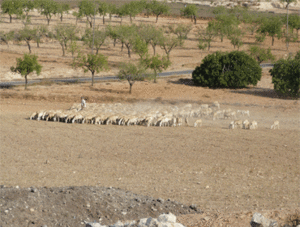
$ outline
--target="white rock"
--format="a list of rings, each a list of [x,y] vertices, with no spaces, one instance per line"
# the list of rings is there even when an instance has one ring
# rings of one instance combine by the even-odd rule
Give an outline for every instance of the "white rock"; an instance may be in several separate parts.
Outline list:
[[[147,226],[146,225],[148,219],[146,218],[142,218],[144,219],[140,219],[138,226],[139,227]]]
[[[263,227],[278,227],[278,223],[275,221],[274,220],[265,218],[262,214],[258,213],[254,213],[254,214],[251,221],[251,226],[254,226],[259,225]]]
[[[163,214],[159,216],[157,220],[160,222],[165,222],[176,223],[176,216],[171,213],[167,214]]]
[[[99,223],[86,223],[86,226],[84,227],[108,227],[106,225],[102,225]]]
[[[115,225],[109,226],[112,227],[122,227],[125,225],[120,221],[119,221],[114,224]]]

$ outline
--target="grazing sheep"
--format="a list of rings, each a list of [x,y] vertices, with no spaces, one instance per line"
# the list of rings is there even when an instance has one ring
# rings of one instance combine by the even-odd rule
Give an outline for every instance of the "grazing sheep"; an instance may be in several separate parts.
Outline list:
[[[30,120],[36,119],[38,115],[38,112],[37,111],[35,112],[30,116]]]
[[[225,113],[221,110],[219,110],[213,113],[213,120],[218,119],[224,116],[223,114]]]
[[[95,115],[91,114],[92,115],[88,115],[83,118],[82,123],[83,125],[86,121],[87,125],[88,123],[93,124],[95,119]]]
[[[133,116],[130,118],[129,119],[127,122],[127,126],[132,125],[136,125],[138,122],[138,117],[134,116]]]
[[[84,117],[80,114],[76,114],[72,120],[72,123],[74,123],[79,121],[83,122],[82,121]]]
[[[237,114],[241,114],[243,116],[248,115],[246,116],[250,117],[250,113],[249,110],[237,110]]]
[[[215,101],[212,105],[212,107],[217,107],[215,108],[220,109],[220,104],[217,102],[219,101]]]
[[[243,124],[242,120],[235,120],[234,123],[235,127],[238,128],[242,128]]]
[[[194,126],[194,127],[201,126],[202,126],[202,121],[203,120],[199,119],[195,121]]]
[[[203,104],[199,106],[201,107],[199,108],[204,109],[208,109],[209,108],[208,104]]]
[[[108,117],[106,121],[106,125],[110,124],[108,123],[117,124],[117,120],[119,117],[115,115]]]
[[[246,119],[247,120],[243,121],[243,129],[249,129],[250,127],[250,122]]]
[[[252,129],[257,129],[258,127],[258,125],[256,121],[252,121],[250,125],[249,129],[254,130]]]
[[[229,125],[229,129],[234,129],[235,127],[234,121],[232,121]]]
[[[43,111],[39,111],[37,115],[37,120],[39,121],[41,119],[43,119],[41,118],[45,115],[43,114],[47,111],[41,110]]]
[[[172,119],[168,117],[164,117],[160,122],[160,126],[159,124],[160,128],[162,126],[167,126],[171,123],[170,122]]]
[[[177,126],[182,126],[183,122],[183,118],[179,117],[177,119]]]
[[[275,122],[274,120],[273,126],[272,124],[271,129],[277,129],[275,128],[279,129],[279,122],[277,119]]]
[[[232,112],[224,112],[224,119],[228,119],[228,118],[232,119],[236,119],[236,112],[234,111]]]

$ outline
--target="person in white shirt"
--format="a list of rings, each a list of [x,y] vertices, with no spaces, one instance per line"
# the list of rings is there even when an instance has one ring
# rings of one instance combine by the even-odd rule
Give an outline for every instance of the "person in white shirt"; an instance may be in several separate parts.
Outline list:
[[[86,106],[86,102],[83,96],[81,98],[81,109],[85,108]]]

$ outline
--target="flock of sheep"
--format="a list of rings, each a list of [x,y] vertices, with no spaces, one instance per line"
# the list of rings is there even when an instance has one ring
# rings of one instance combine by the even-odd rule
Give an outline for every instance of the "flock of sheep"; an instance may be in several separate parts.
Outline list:
[[[156,126],[163,127],[167,126],[174,127],[178,126],[191,125],[189,121],[194,120],[192,126],[197,127],[202,126],[202,120],[203,118],[215,120],[222,119],[230,119],[232,120],[229,125],[229,129],[241,128],[246,129],[257,129],[258,125],[256,121],[249,122],[248,120],[237,120],[237,116],[250,116],[249,110],[240,110],[234,111],[230,109],[220,110],[220,105],[217,101],[211,104],[204,104],[200,105],[196,104],[189,104],[179,107],[175,105],[152,105],[148,103],[124,104],[119,103],[111,104],[98,104],[94,103],[86,104],[85,102],[81,104],[75,104],[68,110],[64,111],[60,110],[38,111],[33,113],[30,118],[32,120],[41,120],[62,122],[69,123],[80,123],[108,125],[110,124],[119,125],[124,125],[128,126],[133,125]],[[279,122],[276,120],[270,129],[279,129]]]

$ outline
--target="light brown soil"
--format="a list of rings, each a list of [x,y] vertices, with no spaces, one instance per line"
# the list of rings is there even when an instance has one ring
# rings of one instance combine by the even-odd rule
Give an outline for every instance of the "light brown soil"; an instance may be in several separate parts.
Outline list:
[[[215,220],[215,214],[224,215],[244,212],[244,222],[249,223],[249,217],[255,211],[284,209],[284,215],[299,206],[299,101],[279,99],[272,96],[269,76],[264,76],[258,87],[238,90],[239,94],[226,89],[214,90],[181,84],[179,78],[159,79],[157,84],[146,82],[135,83],[132,96],[128,94],[128,85],[124,82],[97,83],[92,89],[89,84],[67,85],[31,86],[27,92],[21,87],[1,91],[1,184],[24,187],[35,186],[112,186],[131,191],[138,194],[149,195],[155,198],[170,198],[185,204],[195,204],[208,215],[212,215],[210,221]],[[119,102],[148,101],[152,105],[158,103],[168,105],[184,102],[210,103],[216,100],[220,102],[221,108],[250,109],[251,119],[258,121],[259,126],[258,130],[228,130],[229,120],[214,121],[205,118],[202,128],[182,127],[169,128],[133,126],[132,127],[71,124],[27,120],[33,111],[44,109],[68,109],[76,99],[80,98],[80,93],[88,98],[88,102],[107,102],[114,100]],[[188,226],[196,226],[202,219],[196,216],[193,224],[189,218],[180,220]],[[269,130],[274,120],[280,120],[280,130]],[[255,94],[255,89],[261,89],[260,93]]]
[[[0,91],[0,125],[1,147],[0,184],[8,186],[34,187],[45,186],[49,187],[62,186],[111,186],[156,198],[171,199],[186,204],[195,204],[206,213],[192,216],[179,216],[179,221],[187,226],[244,226],[248,226],[253,212],[258,211],[283,223],[287,214],[293,213],[299,204],[299,101],[293,100],[279,99],[274,92],[268,70],[265,68],[263,78],[256,87],[236,90],[224,89],[215,90],[191,86],[191,76],[182,76],[183,80],[176,78],[159,79],[157,84],[150,82],[136,82],[133,87],[133,95],[128,95],[128,82],[109,82],[97,83],[93,88],[88,84],[61,85],[49,83],[41,85],[30,86],[26,92],[22,86]],[[201,128],[183,127],[142,127],[102,126],[31,121],[27,119],[35,110],[68,109],[75,102],[79,103],[81,94],[88,98],[88,103],[129,102],[148,102],[152,105],[161,104],[171,105],[185,103],[210,103],[218,100],[222,108],[241,109],[250,110],[251,119],[258,121],[258,130],[228,130],[229,120],[214,121],[205,118]],[[43,43],[41,49],[33,48],[33,52],[39,54],[48,77],[67,76],[59,73],[72,69],[67,65],[71,60],[70,56],[64,58],[58,57],[61,50],[57,42]],[[193,45],[197,42],[192,38],[185,43],[186,49],[178,49],[171,53],[173,65],[169,70],[193,68],[200,62],[199,52]],[[20,46],[11,45],[8,52],[4,46],[0,56],[1,76],[5,74],[16,59],[28,48],[24,44]],[[113,56],[110,65],[115,64],[128,58],[125,51],[119,56],[119,45],[115,48],[111,47],[103,48],[102,53]],[[276,40],[273,52],[278,56],[283,56],[286,52],[283,42]],[[229,41],[213,43],[212,51],[221,50],[230,50]],[[280,120],[280,130],[269,130],[274,120]],[[296,52],[299,44],[291,44],[291,51]],[[160,23],[167,23],[173,19],[159,18]],[[10,23],[0,24],[8,29]],[[249,42],[253,42],[253,37],[249,37]],[[149,20],[144,17],[137,20]],[[115,72],[112,66],[111,75]]]

